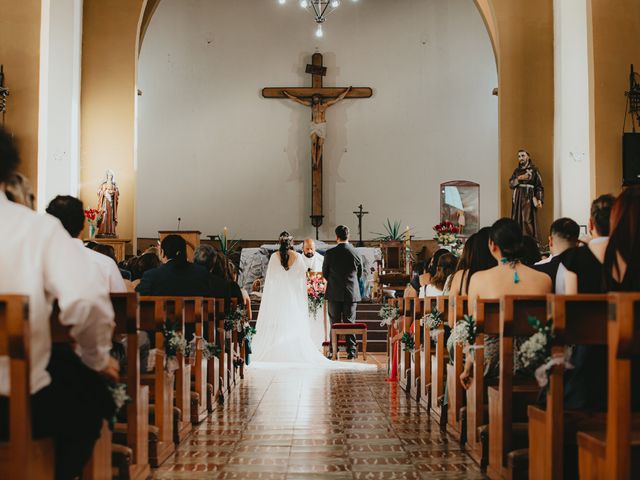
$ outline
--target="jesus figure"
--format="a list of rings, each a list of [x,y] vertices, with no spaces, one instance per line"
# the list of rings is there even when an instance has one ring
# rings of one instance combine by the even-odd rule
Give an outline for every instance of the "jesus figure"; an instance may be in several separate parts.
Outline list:
[[[312,164],[314,169],[319,167],[322,156],[323,147],[326,136],[326,118],[325,113],[328,108],[344,99],[352,87],[348,87],[341,95],[336,98],[323,103],[320,95],[313,95],[310,100],[305,100],[300,97],[295,96],[286,91],[282,91],[288,98],[302,105],[311,107],[312,111],[312,120],[310,126],[310,134],[312,142]]]

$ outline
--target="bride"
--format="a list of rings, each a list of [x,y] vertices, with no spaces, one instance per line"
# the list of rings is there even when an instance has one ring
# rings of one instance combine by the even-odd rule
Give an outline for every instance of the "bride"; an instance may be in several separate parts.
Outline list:
[[[341,363],[332,361],[324,357],[311,339],[306,280],[306,269],[298,253],[293,250],[293,237],[287,232],[283,232],[279,239],[279,250],[271,256],[265,278],[265,283],[256,326],[257,332],[252,341],[252,367],[271,367],[285,363],[287,368],[294,366],[331,369],[336,368],[376,368],[365,364]]]

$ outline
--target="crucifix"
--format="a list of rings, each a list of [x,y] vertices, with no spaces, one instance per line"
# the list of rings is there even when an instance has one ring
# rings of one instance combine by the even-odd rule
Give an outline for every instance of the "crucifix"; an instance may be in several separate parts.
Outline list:
[[[359,205],[358,210],[353,212],[357,217],[358,219],[358,225],[359,241],[357,245],[359,247],[363,247],[364,245],[362,238],[362,222],[364,215],[369,214],[369,212],[363,211],[363,204]]]
[[[331,106],[346,98],[371,98],[373,89],[364,87],[323,87],[323,78],[326,74],[327,69],[323,64],[322,54],[314,53],[312,57],[312,63],[307,65],[305,72],[312,75],[312,87],[282,87],[264,88],[262,92],[263,98],[285,98],[311,108],[312,117],[310,127],[312,167],[312,202],[311,223],[316,229],[316,240],[318,237],[318,230],[323,222],[323,149],[326,137],[326,120],[325,111]]]

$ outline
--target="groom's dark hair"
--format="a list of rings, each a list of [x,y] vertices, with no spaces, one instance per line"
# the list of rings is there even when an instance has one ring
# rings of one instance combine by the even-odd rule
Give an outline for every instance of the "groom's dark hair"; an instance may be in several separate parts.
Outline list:
[[[344,225],[340,225],[336,227],[335,232],[337,238],[341,241],[347,241],[349,237],[349,228]]]

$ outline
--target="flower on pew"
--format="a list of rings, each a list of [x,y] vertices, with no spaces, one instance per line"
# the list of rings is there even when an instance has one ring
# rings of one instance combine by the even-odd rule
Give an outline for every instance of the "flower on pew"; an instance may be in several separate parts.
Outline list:
[[[381,320],[380,326],[389,326],[393,325],[397,329],[397,322],[400,316],[400,312],[398,307],[388,304],[384,304],[379,312],[379,317],[382,321]]]
[[[325,298],[327,284],[325,279],[319,275],[307,275],[307,285],[308,303],[309,313],[315,317],[318,311],[323,306]]]
[[[233,361],[233,365],[234,369],[236,369],[241,367],[244,365],[244,361],[240,358],[236,357]]]
[[[403,346],[403,351],[406,352],[413,352],[415,349],[415,341],[414,337],[411,333],[407,332],[405,332],[402,337],[401,339],[401,343]]]
[[[192,352],[192,347],[181,332],[176,331],[176,325],[172,323],[168,320],[163,327],[164,345],[166,360],[166,368],[170,371],[175,371],[177,362],[176,359],[177,355],[181,355],[183,358],[188,360],[191,356]]]
[[[251,341],[253,337],[257,332],[256,328],[250,325],[251,324],[248,321],[244,322],[243,327],[239,335],[240,339],[241,340],[245,339],[249,341]]]
[[[425,315],[421,320],[421,324],[424,325],[426,324],[430,331],[430,335],[431,339],[435,341],[437,337],[441,332],[440,327],[443,323],[443,314],[435,306],[431,312]]]
[[[127,388],[126,384],[122,383],[112,383],[108,385],[108,389],[111,394],[115,409],[113,416],[109,421],[109,425],[112,430],[117,420],[117,416],[121,409],[128,403],[133,399],[127,394]]]
[[[475,343],[477,329],[475,320],[473,316],[464,315],[463,318],[457,321],[453,329],[450,337],[455,344],[462,345],[466,349],[472,348]]]
[[[229,333],[235,329],[239,334],[241,332],[244,324],[247,320],[247,314],[244,305],[236,307],[236,309],[230,312],[225,316],[224,323],[224,330]]]
[[[214,342],[210,343],[203,339],[202,342],[202,354],[204,359],[209,360],[214,358],[219,358],[221,352],[221,348],[218,344]]]
[[[555,363],[551,362],[551,348],[554,337],[552,330],[552,320],[543,325],[536,317],[529,317],[528,322],[536,332],[522,343],[517,351],[517,356],[520,363],[524,369],[531,371],[535,371],[538,382],[541,386],[546,385],[547,381],[548,371]],[[541,372],[537,371],[542,367]]]

